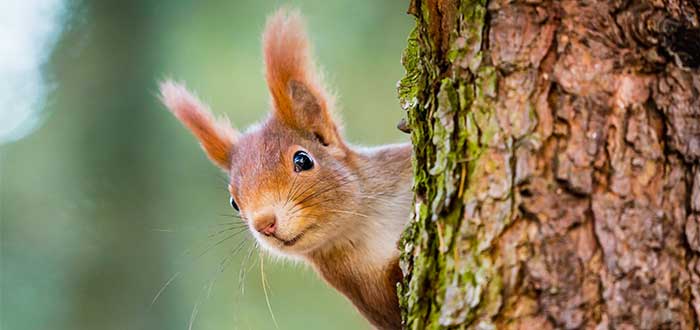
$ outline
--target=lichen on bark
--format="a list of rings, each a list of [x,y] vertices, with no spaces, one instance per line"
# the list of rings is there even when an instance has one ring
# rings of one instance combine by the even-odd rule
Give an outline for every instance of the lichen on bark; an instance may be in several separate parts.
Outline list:
[[[410,37],[403,59],[407,74],[399,84],[400,102],[408,112],[408,120],[415,149],[415,181],[416,201],[413,219],[402,239],[404,250],[401,263],[404,274],[411,274],[398,290],[407,327],[413,329],[427,329],[459,324],[477,317],[473,310],[478,304],[491,304],[489,293],[499,286],[497,276],[489,267],[490,263],[486,254],[479,250],[478,233],[469,226],[460,227],[465,211],[465,194],[474,194],[474,187],[469,181],[487,170],[480,160],[489,141],[496,129],[491,106],[496,76],[494,70],[483,64],[481,50],[486,9],[484,1],[469,1],[433,3],[414,1],[410,7],[419,22]],[[456,233],[460,228],[473,234]],[[468,301],[460,299],[466,294]]]

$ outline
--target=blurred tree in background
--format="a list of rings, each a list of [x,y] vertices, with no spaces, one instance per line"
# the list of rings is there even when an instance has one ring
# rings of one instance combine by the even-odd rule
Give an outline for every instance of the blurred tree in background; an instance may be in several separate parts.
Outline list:
[[[267,15],[282,4],[299,7],[306,16],[318,59],[338,93],[349,140],[365,145],[406,140],[393,126],[401,116],[394,88],[403,71],[399,59],[411,24],[404,1],[223,1],[126,1],[66,2],[63,31],[43,70],[54,87],[47,100],[42,125],[26,138],[0,147],[0,197],[1,261],[0,329],[187,329],[193,319],[192,329],[271,329],[275,327],[263,292],[260,262],[264,262],[270,306],[281,329],[325,329],[332,323],[335,329],[355,329],[368,327],[345,299],[327,287],[306,268],[259,257],[246,231],[231,237],[218,224],[232,221],[223,174],[210,165],[187,132],[162,108],[155,95],[157,81],[167,76],[186,81],[216,112],[227,114],[240,129],[265,116],[269,101],[261,72],[260,33]],[[151,301],[169,280],[173,279],[152,306]],[[229,254],[240,247],[240,252],[228,259]]]

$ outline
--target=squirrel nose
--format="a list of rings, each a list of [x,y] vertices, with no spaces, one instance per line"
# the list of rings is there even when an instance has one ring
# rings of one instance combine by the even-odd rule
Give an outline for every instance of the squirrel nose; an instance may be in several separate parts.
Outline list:
[[[274,234],[276,227],[276,218],[274,213],[267,213],[256,217],[254,220],[254,226],[257,231],[267,236]]]

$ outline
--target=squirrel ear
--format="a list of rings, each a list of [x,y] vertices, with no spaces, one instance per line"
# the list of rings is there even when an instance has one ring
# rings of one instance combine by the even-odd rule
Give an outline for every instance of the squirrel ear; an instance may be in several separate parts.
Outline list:
[[[238,134],[231,126],[227,119],[224,118],[219,120],[215,119],[208,107],[192,94],[183,86],[172,81],[166,80],[160,84],[160,88],[161,100],[174,115],[178,119],[192,132],[199,141],[211,161],[224,170],[229,170],[231,163],[230,157],[232,148],[237,138]]]
[[[287,125],[313,134],[325,145],[338,145],[342,143],[338,127],[329,108],[332,107],[332,100],[325,91],[320,82],[320,77],[316,74],[312,63],[307,39],[304,29],[304,24],[298,11],[291,11],[280,9],[268,19],[263,37],[263,49],[265,65],[265,75],[268,87],[271,94],[274,108],[273,115]]]

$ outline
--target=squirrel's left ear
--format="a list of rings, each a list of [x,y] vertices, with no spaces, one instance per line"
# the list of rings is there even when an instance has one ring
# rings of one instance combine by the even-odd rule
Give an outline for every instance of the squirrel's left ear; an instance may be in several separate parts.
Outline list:
[[[322,144],[339,147],[344,145],[339,132],[340,127],[333,117],[331,110],[333,101],[324,89],[311,61],[307,37],[304,31],[302,20],[298,12],[281,9],[269,18],[263,36],[263,49],[265,65],[265,75],[268,87],[271,94],[274,108],[273,115],[287,125],[313,134]]]

